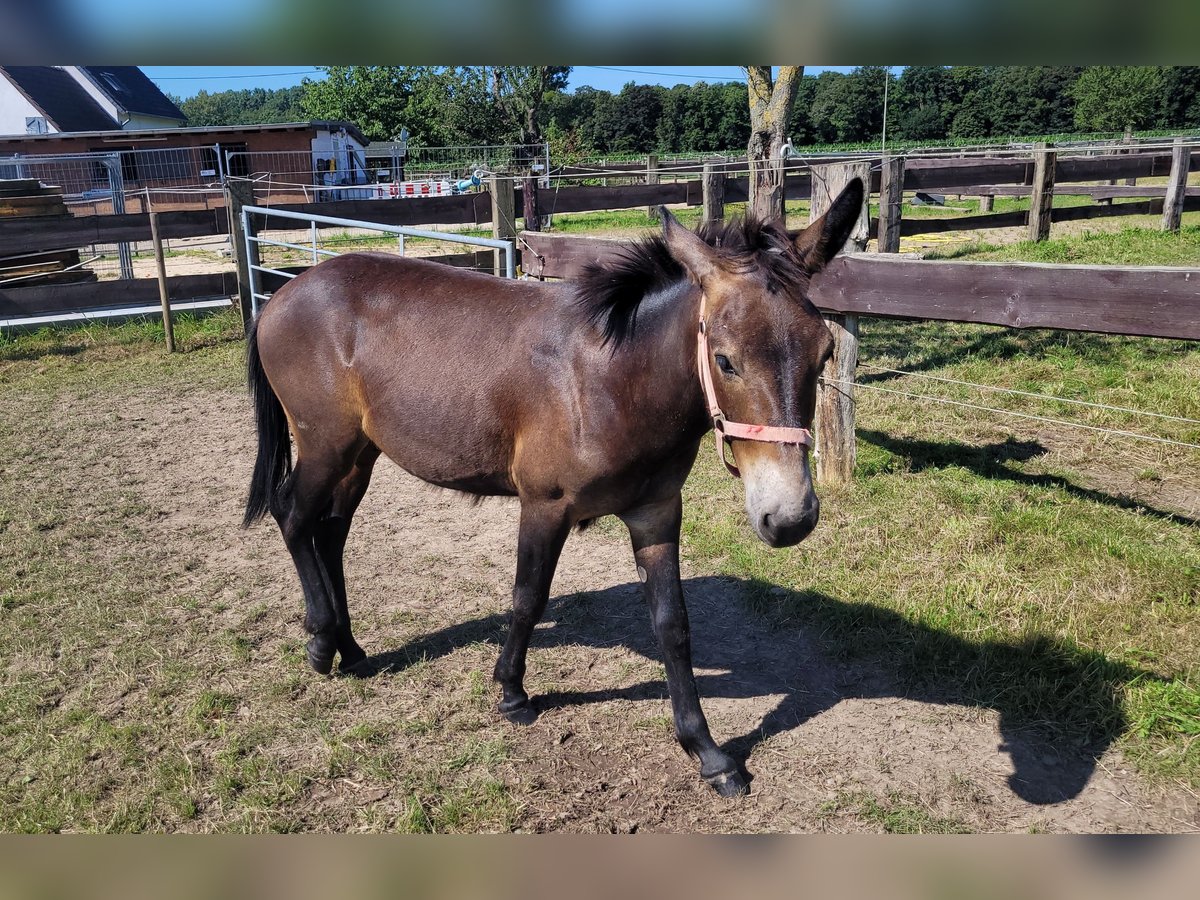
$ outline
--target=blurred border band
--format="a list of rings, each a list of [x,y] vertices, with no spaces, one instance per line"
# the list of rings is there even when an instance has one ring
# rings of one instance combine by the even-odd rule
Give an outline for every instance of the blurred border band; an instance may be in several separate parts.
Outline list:
[[[214,0],[201,4],[165,4],[155,0],[0,0],[0,57],[10,64],[91,63],[158,65],[293,64],[300,58],[326,63],[372,63],[447,64],[456,62],[659,65],[764,62],[834,65],[856,62],[935,64],[952,61],[1024,64],[1121,62],[1146,64],[1195,61],[1200,49],[1195,37],[1200,11],[1194,0],[1144,0],[1132,7],[1117,0],[1010,0],[1004,3],[975,3],[958,0],[663,0],[608,0],[603,5],[586,0],[445,0],[439,3],[380,0]]]

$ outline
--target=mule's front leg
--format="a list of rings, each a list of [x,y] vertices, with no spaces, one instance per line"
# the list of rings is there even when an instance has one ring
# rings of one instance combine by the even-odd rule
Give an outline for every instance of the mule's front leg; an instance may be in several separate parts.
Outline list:
[[[516,575],[513,597],[513,610],[508,635],[494,671],[494,679],[502,685],[502,699],[498,708],[505,717],[518,724],[531,725],[537,715],[523,686],[528,645],[532,632],[544,613],[555,568],[570,527],[566,514],[556,506],[524,502],[521,508]]]
[[[691,661],[689,624],[680,580],[678,547],[682,510],[681,498],[678,494],[668,500],[621,515],[630,532],[638,570],[664,660],[677,737],[684,749],[700,761],[702,777],[723,797],[746,793],[748,788],[734,759],[717,747],[711,735],[700,704]]]

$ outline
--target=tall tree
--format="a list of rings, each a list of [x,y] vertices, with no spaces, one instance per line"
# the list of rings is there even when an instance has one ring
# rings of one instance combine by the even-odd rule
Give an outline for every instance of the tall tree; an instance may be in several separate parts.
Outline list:
[[[524,227],[530,230],[540,230],[540,217],[537,198],[537,179],[533,177],[532,166],[540,156],[543,140],[540,114],[546,92],[565,88],[571,68],[562,66],[495,66],[490,69],[493,101],[503,117],[511,124],[516,126],[520,144],[524,149],[520,163],[528,173],[523,185]]]
[[[369,139],[380,141],[395,139],[406,126],[419,143],[423,135],[422,123],[409,121],[409,105],[416,83],[424,71],[422,67],[406,66],[321,66],[327,76],[321,80],[305,79],[302,106],[308,116],[321,119],[354,121]]]
[[[1153,125],[1159,118],[1163,95],[1163,78],[1160,68],[1152,66],[1095,66],[1085,69],[1073,86],[1072,93],[1076,101],[1074,124],[1083,131],[1117,131],[1129,126],[1137,130]]]
[[[766,221],[784,217],[784,170],[782,149],[787,139],[786,129],[791,117],[799,81],[803,75],[803,66],[780,66],[778,78],[773,79],[771,66],[743,66],[746,71],[751,130],[747,148],[750,172],[748,213]]]

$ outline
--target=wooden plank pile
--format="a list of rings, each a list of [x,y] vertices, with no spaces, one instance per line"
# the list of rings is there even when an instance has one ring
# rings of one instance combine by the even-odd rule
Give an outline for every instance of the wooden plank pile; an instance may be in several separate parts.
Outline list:
[[[0,285],[13,287],[94,282],[98,278],[92,270],[78,267],[81,261],[78,249],[58,249],[44,252],[22,252],[0,256]],[[70,218],[63,199],[61,188],[42,185],[37,179],[0,179],[0,220],[10,221],[34,218]]]

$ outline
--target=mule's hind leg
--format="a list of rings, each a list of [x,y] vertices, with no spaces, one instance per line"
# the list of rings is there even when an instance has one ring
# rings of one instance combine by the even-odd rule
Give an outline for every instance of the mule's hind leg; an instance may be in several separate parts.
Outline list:
[[[343,567],[344,551],[353,516],[369,485],[374,465],[380,453],[379,448],[369,444],[359,455],[350,473],[344,477],[334,490],[331,504],[326,516],[317,523],[315,534],[315,547],[331,587],[336,624],[335,635],[337,650],[340,656],[339,669],[343,672],[350,671],[365,659],[366,655],[352,635]]]
[[[313,669],[322,674],[327,674],[332,670],[333,656],[337,646],[333,587],[317,554],[315,536],[319,519],[330,506],[333,489],[347,473],[348,465],[341,454],[312,455],[301,450],[298,461],[289,479],[272,500],[271,511],[279,525],[284,541],[296,567],[306,603],[305,629],[312,635],[307,648],[308,659]]]
[[[520,518],[516,575],[513,597],[513,610],[508,634],[494,671],[494,678],[502,686],[502,699],[498,708],[505,717],[519,724],[531,724],[537,716],[523,687],[528,645],[532,632],[544,613],[555,568],[570,527],[567,516],[560,508],[546,504],[522,503]]]
[[[689,624],[680,580],[679,561],[679,541],[682,511],[681,497],[677,494],[667,500],[624,513],[621,517],[630,531],[639,575],[663,656],[677,737],[684,749],[700,761],[702,777],[722,796],[732,796],[747,792],[747,786],[735,761],[715,744],[700,705],[691,658]]]

